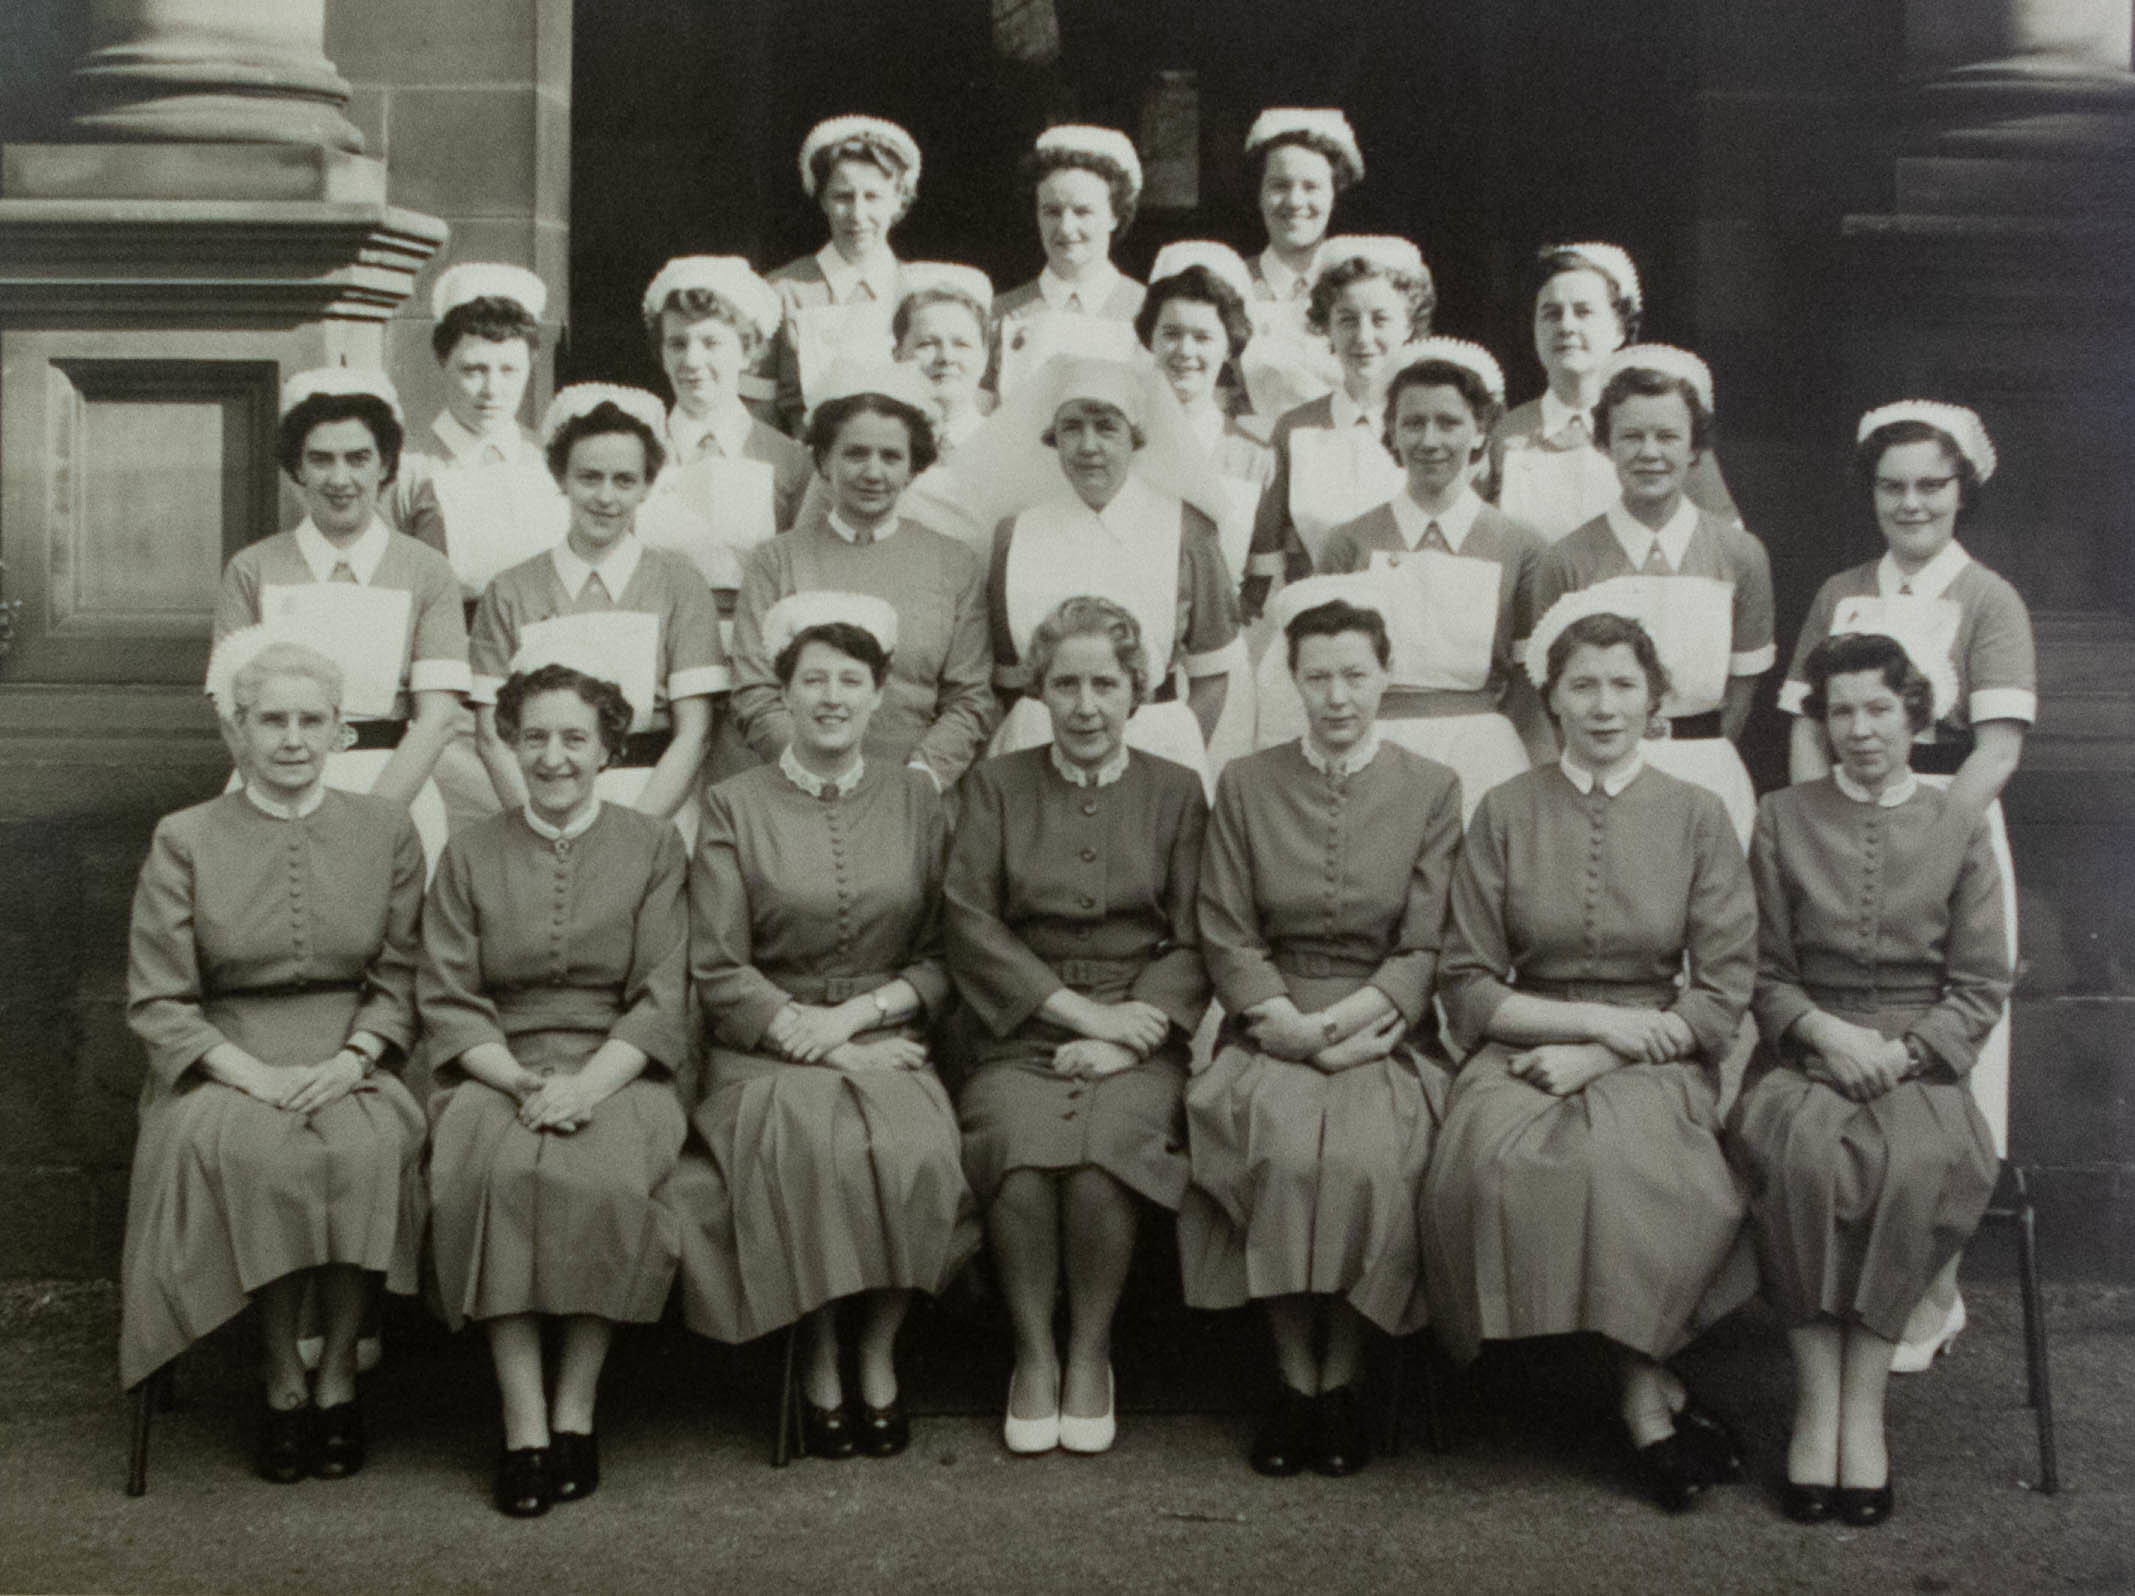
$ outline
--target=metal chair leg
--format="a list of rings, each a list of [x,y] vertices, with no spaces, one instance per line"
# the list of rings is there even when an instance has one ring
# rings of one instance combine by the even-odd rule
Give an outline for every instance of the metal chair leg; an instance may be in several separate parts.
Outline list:
[[[805,1454],[805,1442],[795,1396],[797,1351],[800,1327],[797,1321],[786,1332],[778,1412],[778,1425],[771,1466],[783,1469],[794,1456]]]
[[[2028,1401],[2035,1411],[2040,1459],[2039,1491],[2048,1495],[2057,1492],[2059,1483],[2043,1306],[2036,1257],[2036,1217],[2023,1170],[2011,1167],[2017,1199],[2016,1223],[2026,1350]]]
[[[151,1415],[157,1399],[155,1391],[161,1371],[138,1383],[133,1394],[129,1464],[125,1490],[129,1497],[137,1498],[145,1495],[147,1484]]]

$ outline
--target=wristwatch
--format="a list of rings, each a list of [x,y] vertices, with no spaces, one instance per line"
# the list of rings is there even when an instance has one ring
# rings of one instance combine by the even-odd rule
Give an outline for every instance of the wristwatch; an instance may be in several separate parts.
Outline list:
[[[1324,1042],[1329,1045],[1333,1045],[1338,1039],[1340,1030],[1338,1022],[1332,1016],[1323,1020],[1321,1029]]]
[[[884,994],[886,988],[877,988],[870,992],[869,996],[877,1014],[879,1024],[889,1024],[891,1016],[891,1006]]]
[[[364,1076],[369,1076],[378,1068],[383,1056],[382,1051],[373,1051],[373,1045],[352,1037],[343,1044],[344,1050],[354,1053],[362,1062]]]

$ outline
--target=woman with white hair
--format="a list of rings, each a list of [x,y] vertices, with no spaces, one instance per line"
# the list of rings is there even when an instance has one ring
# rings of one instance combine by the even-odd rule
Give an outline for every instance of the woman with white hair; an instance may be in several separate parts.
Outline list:
[[[889,237],[916,199],[922,162],[919,147],[908,131],[893,121],[868,115],[842,115],[819,122],[804,138],[798,158],[803,191],[822,210],[830,237],[821,249],[780,266],[766,277],[783,306],[783,318],[771,346],[777,418],[784,431],[799,436],[809,412],[824,398],[820,385],[842,356],[886,361],[892,349],[891,320],[908,289]]]
[[[342,735],[343,672],[322,653],[251,626],[224,636],[211,662],[208,685],[227,734],[239,748],[243,787],[166,817],[157,827],[133,900],[127,1021],[148,1049],[122,1259],[121,1381],[132,1388],[258,1297],[266,1387],[256,1432],[257,1470],[273,1483],[348,1476],[364,1466],[365,1438],[355,1387],[358,1326],[375,1287],[414,1292],[422,1227],[422,1114],[394,1072],[415,1040],[414,982],[424,854],[404,803],[330,788],[325,767]],[[298,1327],[308,1287],[314,1292],[325,1340],[315,1380],[298,1352]]]
[[[1312,285],[1319,272],[1337,197],[1363,180],[1365,169],[1358,137],[1344,113],[1334,108],[1271,107],[1259,113],[1243,140],[1247,173],[1264,225],[1268,246],[1248,261],[1253,288],[1247,299],[1255,336],[1241,363],[1256,429],[1263,438],[1285,412],[1330,393],[1341,382],[1341,369],[1323,333],[1315,333],[1308,323]]]

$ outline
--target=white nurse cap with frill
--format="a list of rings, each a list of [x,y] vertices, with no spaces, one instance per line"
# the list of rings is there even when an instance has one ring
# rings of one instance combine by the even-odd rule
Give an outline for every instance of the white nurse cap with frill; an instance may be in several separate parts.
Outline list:
[[[1880,428],[1900,422],[1911,421],[1928,425],[1947,435],[1972,466],[1977,480],[1983,483],[1992,476],[1998,464],[1998,454],[1978,414],[1968,407],[1941,401],[1906,399],[1872,409],[1863,415],[1857,427],[1856,444],[1864,443]]]
[[[649,284],[642,299],[642,315],[649,323],[659,316],[671,294],[692,289],[702,290],[726,301],[766,339],[776,333],[783,318],[783,307],[776,291],[755,272],[743,257],[734,255],[696,255],[671,258]]]
[[[962,263],[935,261],[902,262],[899,268],[906,299],[915,293],[929,291],[951,291],[972,299],[985,312],[989,312],[994,295],[994,286],[989,276],[981,269]]]
[[[869,115],[850,114],[833,117],[817,123],[806,136],[800,148],[798,162],[802,186],[811,199],[818,191],[812,164],[820,151],[852,140],[883,148],[901,168],[898,187],[908,194],[916,190],[922,168],[921,153],[915,139],[904,127],[890,120]]]
[[[808,590],[781,597],[766,614],[760,630],[765,654],[774,661],[800,633],[812,627],[841,622],[858,627],[873,636],[887,654],[894,654],[898,638],[898,617],[895,608],[877,596],[839,590]]]
[[[1613,577],[1561,595],[1537,622],[1523,650],[1522,662],[1537,691],[1546,686],[1550,647],[1572,623],[1591,615],[1606,614],[1629,620],[1652,632],[1647,618],[1656,598],[1652,581],[1635,577]]]
[[[310,664],[338,684],[343,676],[337,663],[298,637],[292,636],[265,623],[239,628],[217,640],[211,651],[203,685],[219,719],[233,721],[236,709],[234,685],[241,672],[271,646],[291,647],[311,656]]]
[[[1642,287],[1636,267],[1628,251],[1617,245],[1603,242],[1577,242],[1545,245],[1537,254],[1542,259],[1560,255],[1571,255],[1607,279],[1634,311],[1642,309]]]
[[[1242,257],[1227,245],[1211,240],[1180,240],[1164,245],[1158,252],[1150,268],[1149,280],[1152,285],[1195,266],[1200,266],[1230,287],[1245,301],[1251,301],[1254,291],[1250,271]]]
[[[1620,373],[1629,370],[1649,371],[1688,383],[1707,412],[1715,410],[1713,381],[1710,369],[1702,358],[1687,350],[1661,343],[1640,343],[1615,352],[1604,365],[1602,374],[1604,385]]]
[[[547,309],[548,289],[543,279],[527,268],[506,263],[468,262],[449,267],[434,283],[430,299],[433,319],[441,319],[452,310],[479,298],[501,298],[521,305],[532,319],[539,321]]]
[[[667,409],[655,395],[642,388],[604,383],[580,383],[567,386],[554,395],[542,418],[539,435],[545,447],[552,442],[566,424],[597,409],[602,403],[609,403],[647,427],[656,438],[664,438],[667,421]]]
[[[1493,398],[1501,404],[1505,397],[1505,381],[1500,363],[1487,349],[1477,343],[1447,336],[1433,336],[1409,345],[1402,352],[1402,371],[1429,361],[1438,361],[1458,366],[1474,374]]]
[[[915,364],[849,354],[835,360],[814,395],[815,405],[864,394],[874,394],[905,404],[931,417],[932,389]]]
[[[1115,129],[1085,124],[1061,124],[1047,129],[1038,135],[1033,147],[1037,153],[1070,153],[1101,160],[1116,166],[1125,174],[1131,190],[1138,196],[1144,180],[1140,159],[1132,141],[1123,133]]]
[[[293,374],[284,381],[279,395],[279,414],[285,417],[303,401],[321,395],[367,395],[385,403],[396,421],[403,420],[403,411],[396,388],[382,371],[344,366],[332,366],[311,369]]]
[[[1264,146],[1280,138],[1302,135],[1332,143],[1348,167],[1347,180],[1352,183],[1362,181],[1365,169],[1356,133],[1344,113],[1336,108],[1271,107],[1260,112],[1246,133],[1242,151],[1249,157]]]
[[[1394,235],[1341,235],[1326,239],[1321,247],[1314,276],[1315,283],[1335,267],[1361,258],[1383,270],[1430,281],[1430,274],[1421,251],[1412,241]]]

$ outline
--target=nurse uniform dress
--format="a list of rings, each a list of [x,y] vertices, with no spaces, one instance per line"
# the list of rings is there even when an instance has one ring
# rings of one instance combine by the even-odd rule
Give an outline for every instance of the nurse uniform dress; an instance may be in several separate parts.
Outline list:
[[[332,659],[344,675],[343,715],[353,736],[353,746],[328,756],[325,778],[330,787],[367,793],[390,761],[412,714],[412,694],[429,690],[466,694],[470,688],[468,637],[458,582],[444,556],[377,519],[345,550],[337,550],[307,517],[297,527],[240,549],[224,568],[212,628],[215,642],[244,627],[264,624],[275,638],[301,642]],[[410,806],[427,859],[435,861],[447,834],[446,810],[434,782],[426,782]]]
[[[1547,542],[1554,542],[1603,513],[1620,500],[1620,484],[1611,458],[1593,439],[1591,418],[1546,392],[1506,412],[1493,431],[1484,494],[1508,514],[1534,527]],[[1728,490],[1714,450],[1707,449],[1690,468],[1684,484],[1685,498],[1720,521],[1740,522],[1742,518]]]
[[[788,754],[712,788],[691,882],[693,979],[709,1036],[707,1092],[692,1114],[704,1151],[685,1174],[685,1321],[696,1331],[730,1343],[751,1340],[847,1295],[884,1288],[941,1293],[980,1242],[977,1211],[963,1173],[956,1115],[935,1069],[848,1072],[831,1065],[793,1062],[765,1051],[765,1031],[786,1003],[836,1004],[904,979],[919,996],[923,1011],[891,1032],[861,1032],[858,1042],[893,1033],[922,1040],[949,995],[942,962],[940,890],[948,839],[942,804],[924,773],[867,758],[838,784],[820,781]]]
[[[1244,425],[1250,434],[1265,440],[1283,414],[1333,393],[1341,385],[1342,367],[1325,335],[1312,331],[1307,322],[1311,284],[1322,269],[1325,241],[1304,273],[1294,273],[1269,249],[1247,260],[1253,292],[1245,303],[1254,334],[1238,363],[1252,410]]]
[[[1298,580],[1319,567],[1330,532],[1383,504],[1405,488],[1406,475],[1382,441],[1383,417],[1361,407],[1339,387],[1280,416],[1269,439],[1275,458],[1274,471],[1256,513],[1247,573],[1263,581],[1278,579]]]
[[[1756,913],[1747,865],[1721,802],[1708,792],[1641,761],[1603,781],[1568,763],[1533,769],[1486,793],[1470,825],[1453,883],[1440,989],[1461,1064],[1425,1183],[1420,1218],[1432,1321],[1456,1358],[1470,1360],[1484,1342],[1591,1330],[1653,1359],[1667,1358],[1754,1291],[1754,1271],[1741,1239],[1745,1200],[1721,1147],[1716,1074],[1750,998],[1755,973]],[[1508,1073],[1507,1062],[1519,1049],[1486,1039],[1492,1014],[1513,993],[1674,1011],[1687,1022],[1699,1043],[1696,1057],[1666,1064],[1625,1064],[1561,1099]]]
[[[1233,593],[1240,593],[1247,575],[1253,524],[1261,498],[1274,474],[1274,455],[1239,419],[1209,409],[1185,417],[1187,434],[1202,449],[1221,488],[1225,513],[1216,517],[1219,542]],[[1208,742],[1208,761],[1218,772],[1231,759],[1252,750],[1258,713],[1256,682],[1246,666],[1263,656],[1270,633],[1264,625],[1246,630],[1247,659],[1231,672],[1224,709]]]
[[[1453,770],[1460,778],[1464,819],[1490,788],[1528,768],[1527,750],[1501,704],[1518,663],[1515,645],[1533,628],[1533,579],[1545,545],[1533,530],[1485,503],[1469,488],[1446,514],[1429,518],[1404,489],[1380,507],[1330,533],[1319,568],[1330,574],[1284,588],[1270,609],[1277,631],[1303,609],[1337,596],[1379,610],[1388,621],[1393,657],[1389,687],[1379,704],[1379,734]],[[1261,664],[1261,746],[1303,734],[1304,711],[1283,653],[1271,648]]]
[[[1445,1104],[1448,1075],[1438,1059],[1431,999],[1444,925],[1446,895],[1460,838],[1459,785],[1450,771],[1373,735],[1337,763],[1300,741],[1236,760],[1221,777],[1204,853],[1199,904],[1202,944],[1219,1000],[1230,1015],[1212,1060],[1195,1071],[1185,1094],[1193,1179],[1180,1211],[1179,1240],[1185,1301],[1195,1308],[1227,1308],[1254,1299],[1301,1293],[1336,1294],[1389,1334],[1406,1334],[1426,1322],[1416,1215],[1423,1175]],[[1333,1074],[1257,1052],[1238,1014],[1283,994],[1309,1015],[1369,984],[1384,992],[1407,1024],[1406,1036],[1388,1058]]]
[[[788,433],[799,436],[806,417],[820,399],[820,383],[842,359],[886,363],[893,358],[892,320],[896,309],[911,288],[895,255],[886,249],[864,267],[849,263],[832,242],[813,254],[798,258],[768,273],[765,279],[776,292],[785,313],[770,354],[778,419]]]
[[[2013,586],[1952,542],[1909,579],[1889,556],[1841,572],[1823,583],[1809,609],[1779,701],[1781,711],[1799,716],[1807,695],[1806,658],[1815,645],[1833,633],[1872,631],[1894,636],[1920,659],[1948,659],[1956,674],[1956,694],[1932,728],[1915,741],[1911,762],[1928,785],[1945,786],[1973,749],[1972,725],[1996,718],[2033,724],[2037,713],[2037,659],[2029,611]],[[2006,1012],[1983,1044],[1966,1081],[1987,1116],[1998,1154],[2007,1154],[2010,1026]],[[2001,893],[2001,915],[2012,967],[2016,956],[2017,906],[2013,864],[1999,800],[1986,811]]]
[[[676,551],[646,547],[627,534],[598,567],[588,565],[564,542],[498,576],[480,602],[473,634],[474,703],[492,705],[509,675],[556,662],[618,685],[632,708],[633,718],[625,754],[599,773],[596,790],[604,800],[628,807],[642,791],[672,736],[669,707],[673,700],[727,692],[730,679],[710,596],[695,568]],[[687,843],[694,834],[699,803],[693,793],[673,818]]]
[[[759,761],[774,762],[791,740],[792,728],[765,640],[765,620],[778,603],[806,593],[857,593],[884,601],[897,613],[897,637],[884,697],[869,725],[865,756],[884,765],[923,763],[942,792],[952,789],[982,750],[998,719],[992,687],[993,658],[982,563],[964,544],[914,521],[897,518],[865,539],[828,509],[752,552],[746,562],[734,629],[732,721]]]
[[[966,1174],[982,1205],[991,1205],[1006,1175],[1022,1167],[1059,1173],[1094,1165],[1150,1202],[1176,1211],[1191,1173],[1180,1115],[1190,1038],[1202,1020],[1211,990],[1198,943],[1196,900],[1207,808],[1199,778],[1188,768],[1128,748],[1094,774],[1066,764],[1049,744],[980,763],[969,776],[944,888],[949,969],[965,1004],[959,1108]],[[1063,987],[1101,1002],[1148,1001],[1171,1018],[1169,1038],[1142,1062],[1101,1079],[1075,1080],[1052,1070],[1053,1052],[1075,1035],[1039,1016],[1044,1001]]]
[[[686,853],[672,825],[598,800],[580,822],[559,830],[525,810],[500,815],[458,834],[448,845],[425,910],[417,997],[438,1086],[429,1103],[431,1240],[440,1300],[449,1325],[518,1314],[591,1315],[617,1322],[651,1322],[663,1311],[679,1257],[679,1225],[662,1192],[686,1138],[686,1123],[677,1085],[688,1060]],[[570,1133],[530,1130],[518,1123],[516,1098],[464,1073],[457,1061],[475,1045],[502,1044],[523,1067],[542,1077],[576,1074],[610,1037],[634,1045],[648,1056],[644,1072],[598,1104],[585,1124]]]
[[[1759,903],[1760,961],[1754,1008],[1764,1043],[1729,1126],[1729,1148],[1748,1185],[1751,1222],[1766,1287],[1790,1326],[1832,1317],[1897,1342],[1922,1292],[1977,1228],[2000,1169],[1990,1129],[1963,1079],[2007,1000],[2011,974],[1988,828],[1983,820],[1962,847],[1951,846],[1943,825],[1944,793],[1909,776],[1876,797],[1837,772],[1769,795],[1762,801],[1751,859]],[[1861,1104],[1808,1077],[1789,1028],[1814,1008],[1907,1042],[1927,1066],[1883,1095]]]
[[[1125,324],[1130,328],[1146,297],[1146,285],[1127,277],[1108,261],[1083,281],[1072,283],[1056,275],[1048,265],[1034,280],[997,295],[992,303],[991,364],[994,391],[1004,400],[1049,358],[1087,347],[1087,318]]]
[[[1763,674],[1776,662],[1774,607],[1769,558],[1761,541],[1738,525],[1715,517],[1686,498],[1658,534],[1648,529],[1619,504],[1546,549],[1535,570],[1533,610],[1537,626],[1528,651],[1530,673],[1539,685],[1548,641],[1580,613],[1618,613],[1640,622],[1652,637],[1672,685],[1660,709],[1668,734],[1645,742],[1646,757],[1655,765],[1720,795],[1745,849],[1755,817],[1755,792],[1737,749],[1721,732],[1720,713],[1729,679]]]
[[[380,1068],[326,1108],[300,1117],[209,1079],[195,1066],[215,1046],[232,1042],[272,1069],[314,1066],[332,1057],[356,1031],[369,1032],[400,1058],[416,1038],[414,984],[425,862],[411,818],[402,806],[375,796],[326,789],[295,812],[239,790],[171,814],[158,824],[133,898],[127,1021],[149,1051],[129,1193],[122,1270],[121,1382],[130,1388],[246,1307],[251,1293],[299,1269],[344,1264],[384,1275],[387,1290],[415,1292],[423,1223],[423,1115],[399,1078]]]

